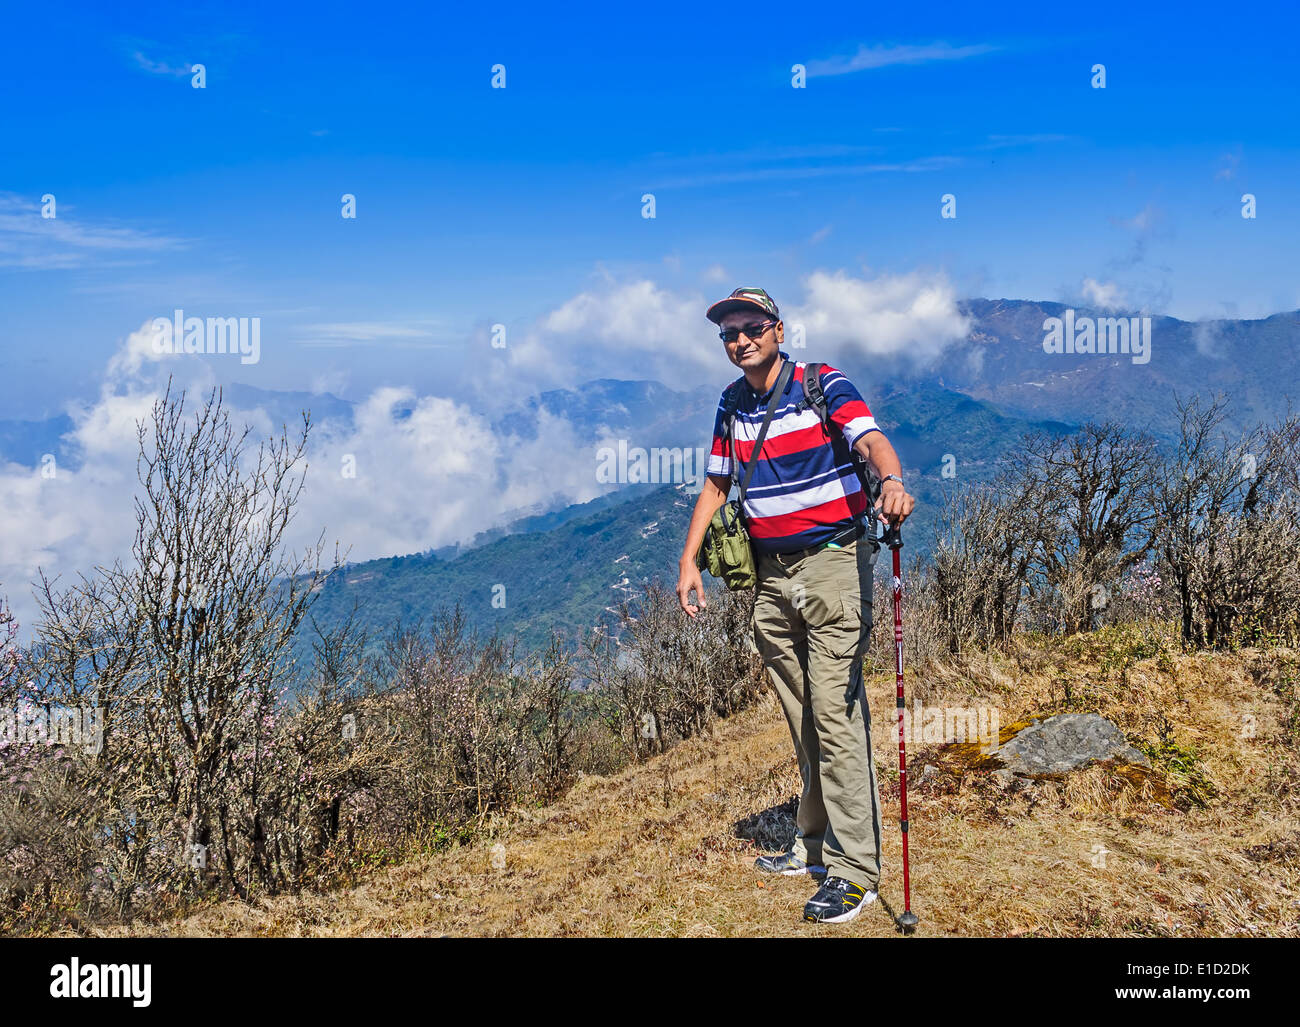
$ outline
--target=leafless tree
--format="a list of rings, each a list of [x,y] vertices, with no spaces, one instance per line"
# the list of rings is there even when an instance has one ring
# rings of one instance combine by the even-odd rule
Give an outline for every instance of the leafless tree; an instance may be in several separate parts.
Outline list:
[[[140,493],[135,498],[137,528],[129,562],[116,562],[64,589],[42,576],[39,635],[30,670],[39,694],[102,707],[106,742],[98,757],[102,772],[88,779],[103,809],[117,808],[125,818],[117,828],[103,827],[115,839],[121,880],[137,878],[144,863],[170,857],[202,880],[213,879],[246,897],[252,878],[266,875],[262,785],[281,757],[272,738],[277,706],[294,669],[291,643],[320,579],[320,546],[294,557],[285,547],[285,536],[304,482],[299,470],[310,425],[307,415],[296,439],[286,430],[252,448],[248,429],[236,430],[216,389],[187,417],[185,395],[173,395],[170,386],[138,428]]]
[[[967,647],[1003,643],[1009,638],[1017,622],[1028,586],[1028,575],[1038,553],[1041,536],[1041,517],[1051,516],[1050,503],[1041,481],[1028,469],[1023,473],[1003,473],[992,483],[948,492],[939,513],[939,536],[933,561],[931,592],[945,630],[947,651],[958,652]]]
[[[1025,439],[1016,456],[1018,470],[1011,472],[1026,481],[1022,494],[1039,496],[1035,578],[1047,592],[1039,598],[1039,608],[1055,614],[1060,628],[1069,634],[1092,629],[1124,574],[1142,561],[1150,545],[1141,532],[1153,517],[1144,500],[1154,475],[1155,442],[1148,434],[1111,423],[1089,424],[1063,437],[1038,432]]]
[[[1232,644],[1243,629],[1264,633],[1293,630],[1298,609],[1296,563],[1300,553],[1300,532],[1297,528],[1297,459],[1300,419],[1290,413],[1272,427],[1260,427],[1234,439],[1223,430],[1227,402],[1220,397],[1205,405],[1198,399],[1179,403],[1180,429],[1176,450],[1158,466],[1147,496],[1153,514],[1149,542],[1167,573],[1178,602],[1181,636],[1187,645],[1216,647]]]

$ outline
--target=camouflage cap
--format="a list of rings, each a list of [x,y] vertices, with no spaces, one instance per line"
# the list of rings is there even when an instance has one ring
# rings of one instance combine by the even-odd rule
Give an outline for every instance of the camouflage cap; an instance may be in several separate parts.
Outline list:
[[[716,324],[720,324],[723,317],[736,310],[748,308],[758,309],[774,318],[780,317],[777,305],[764,289],[753,287],[743,287],[735,290],[726,298],[712,305],[707,312],[707,318]]]

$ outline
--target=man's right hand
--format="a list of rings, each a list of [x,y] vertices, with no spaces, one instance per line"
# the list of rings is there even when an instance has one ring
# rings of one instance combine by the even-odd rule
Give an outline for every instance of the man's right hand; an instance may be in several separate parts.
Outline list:
[[[732,481],[728,476],[709,475],[705,479],[694,509],[679,565],[679,575],[677,593],[682,610],[694,619],[700,609],[706,608],[701,572],[696,563],[696,556],[705,537],[710,522],[717,511],[725,502]],[[690,601],[690,592],[694,588],[699,606]]]
[[[694,619],[699,610],[707,607],[701,573],[693,560],[689,562],[684,561],[680,564],[679,578],[676,590],[682,610]],[[694,588],[698,601],[698,606],[690,601],[690,592]]]

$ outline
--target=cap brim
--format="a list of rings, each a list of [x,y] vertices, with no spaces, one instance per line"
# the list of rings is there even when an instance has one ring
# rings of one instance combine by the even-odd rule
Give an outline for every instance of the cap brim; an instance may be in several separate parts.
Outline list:
[[[720,324],[722,318],[734,311],[744,309],[754,309],[769,317],[774,316],[769,310],[756,301],[748,299],[729,297],[716,303],[709,308],[706,315],[708,319],[716,324]]]

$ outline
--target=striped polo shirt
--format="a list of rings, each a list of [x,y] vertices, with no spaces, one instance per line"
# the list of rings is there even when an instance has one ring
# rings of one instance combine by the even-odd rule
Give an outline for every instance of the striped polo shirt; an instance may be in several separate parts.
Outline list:
[[[745,499],[744,514],[754,549],[761,553],[793,552],[829,541],[849,529],[866,508],[867,499],[852,463],[851,448],[860,437],[879,428],[862,396],[842,372],[826,364],[821,367],[821,381],[833,430],[828,436],[815,410],[803,407],[805,363],[798,361],[767,432]],[[723,417],[725,392],[717,410],[707,474],[732,477],[739,483],[752,452],[772,391],[759,396],[742,377],[735,421],[735,454],[731,450]]]

